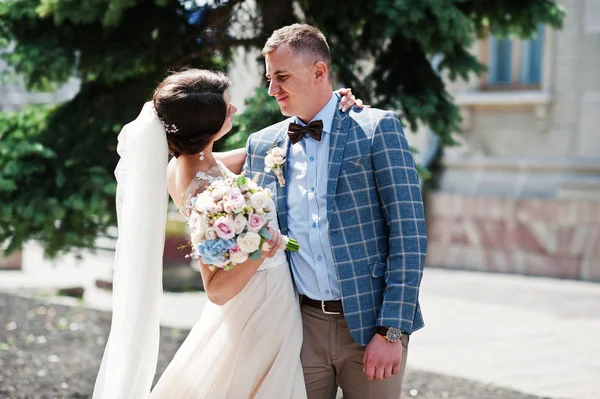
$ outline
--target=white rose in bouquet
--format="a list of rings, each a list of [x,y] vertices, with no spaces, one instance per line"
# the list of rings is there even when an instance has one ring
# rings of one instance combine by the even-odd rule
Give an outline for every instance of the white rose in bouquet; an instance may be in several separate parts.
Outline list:
[[[242,233],[247,225],[247,221],[246,217],[242,214],[238,214],[234,219],[235,233],[238,234]]]
[[[210,206],[208,210],[212,213],[216,213],[223,212],[223,205],[222,201],[220,201],[217,203],[213,202]]]
[[[248,232],[237,237],[237,243],[241,250],[247,253],[252,253],[256,251],[259,247],[261,243],[261,237],[259,234],[252,232]]]
[[[192,203],[193,206],[196,210],[201,212],[210,210],[214,203],[211,197],[211,196],[210,192],[206,191],[202,192],[202,193],[197,195],[194,199]]]
[[[191,240],[194,245],[197,244],[205,238],[206,231],[210,226],[209,222],[207,218],[199,214],[194,213],[190,219]]]
[[[218,236],[214,228],[210,227],[206,230],[205,237],[208,240],[215,240],[219,237]]]
[[[250,199],[250,203],[252,207],[256,210],[257,209],[261,209],[268,208],[269,206],[269,198],[268,194],[263,191],[259,191],[251,195]]]
[[[217,201],[221,200],[223,196],[224,193],[220,190],[214,190],[211,192],[211,196],[212,200]]]
[[[229,251],[229,261],[235,264],[239,264],[245,262],[248,258],[248,253],[243,251],[239,246],[236,246],[230,250]]]
[[[234,189],[229,192],[227,196],[227,200],[225,202],[223,206],[225,212],[229,214],[232,213],[237,213],[241,212],[246,204],[246,200],[244,196],[240,190],[236,190]]]

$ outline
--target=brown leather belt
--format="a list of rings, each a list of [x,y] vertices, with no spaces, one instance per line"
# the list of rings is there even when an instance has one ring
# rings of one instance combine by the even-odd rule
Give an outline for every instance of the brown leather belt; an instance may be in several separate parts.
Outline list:
[[[343,314],[343,308],[341,300],[333,301],[324,301],[314,300],[304,295],[303,294],[301,304],[319,309],[326,314]]]

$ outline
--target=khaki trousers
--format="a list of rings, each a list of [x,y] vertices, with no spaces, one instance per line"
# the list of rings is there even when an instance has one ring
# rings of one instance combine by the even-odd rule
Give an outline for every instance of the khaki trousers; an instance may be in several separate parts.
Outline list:
[[[303,336],[303,343],[301,357],[308,399],[335,399],[338,387],[342,389],[344,399],[400,399],[402,388],[402,382],[405,371],[409,336],[403,336],[401,342],[403,349],[403,354],[399,373],[383,381],[368,380],[363,370],[363,359],[366,349],[355,342],[350,333],[344,316],[325,314],[319,309],[302,305]]]

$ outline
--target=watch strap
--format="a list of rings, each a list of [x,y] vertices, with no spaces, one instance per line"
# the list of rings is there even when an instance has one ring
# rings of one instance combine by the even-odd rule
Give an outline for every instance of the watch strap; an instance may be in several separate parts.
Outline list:
[[[388,327],[381,326],[377,326],[376,329],[376,333],[385,337],[386,337],[387,333]]]

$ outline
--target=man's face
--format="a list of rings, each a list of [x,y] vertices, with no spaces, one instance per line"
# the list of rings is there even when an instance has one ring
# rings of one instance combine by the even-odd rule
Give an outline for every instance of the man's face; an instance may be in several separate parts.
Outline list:
[[[282,44],[265,56],[266,70],[266,77],[270,81],[268,94],[276,98],[281,110],[282,114],[286,116],[297,116],[304,121],[307,122],[315,115],[311,115],[314,107],[314,91],[317,80],[313,71],[313,67],[314,63],[307,57],[300,54],[295,54],[288,44]]]

